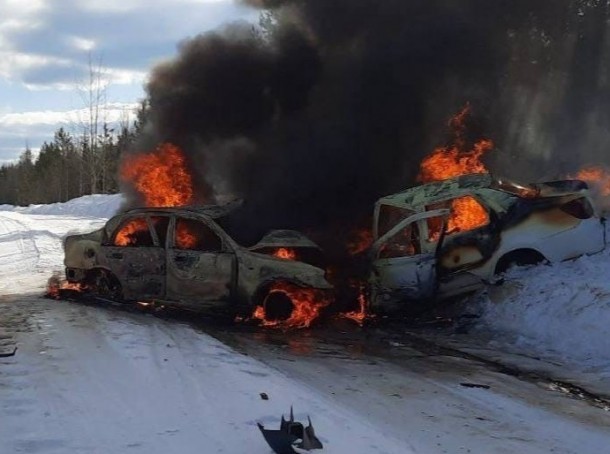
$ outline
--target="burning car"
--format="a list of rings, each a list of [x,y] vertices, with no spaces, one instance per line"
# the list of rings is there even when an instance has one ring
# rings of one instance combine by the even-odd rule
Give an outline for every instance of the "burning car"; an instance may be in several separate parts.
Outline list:
[[[323,305],[319,300],[332,287],[325,278],[325,270],[295,259],[300,251],[318,248],[315,244],[299,232],[283,230],[271,232],[257,245],[249,249],[239,245],[221,226],[223,218],[235,208],[235,203],[223,206],[152,208],[134,209],[111,218],[102,229],[87,234],[68,236],[65,240],[65,262],[67,282],[79,284],[108,299],[124,301],[153,301],[210,313],[250,316],[257,307],[265,311],[267,319],[289,319],[302,301],[292,296],[306,294],[309,303]]]
[[[487,172],[460,176],[419,186],[382,198],[376,203],[373,228],[374,242],[371,250],[373,262],[370,278],[371,310],[378,312],[412,311],[423,308],[425,302],[471,292],[490,282],[514,264],[521,265],[561,261],[600,251],[605,247],[604,219],[596,212],[585,181],[567,180],[525,185],[503,180],[496,180]]]

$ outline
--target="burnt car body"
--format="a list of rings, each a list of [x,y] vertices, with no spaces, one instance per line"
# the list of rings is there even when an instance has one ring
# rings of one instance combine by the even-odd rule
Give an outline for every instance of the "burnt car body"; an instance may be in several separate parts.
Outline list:
[[[235,207],[229,206],[207,206],[195,208],[141,208],[128,211],[111,218],[103,228],[88,234],[68,236],[64,241],[66,276],[69,282],[83,284],[109,299],[125,301],[152,301],[177,305],[183,308],[232,316],[238,314],[249,315],[254,307],[263,303],[271,285],[281,280],[300,287],[326,290],[332,288],[325,278],[325,270],[300,261],[287,260],[256,252],[240,245],[220,226],[219,221]],[[313,249],[318,247],[297,231],[274,231],[265,237],[264,248],[287,247]]]
[[[598,252],[605,247],[605,221],[595,209],[586,183],[578,180],[568,180],[526,185],[494,179],[490,174],[472,174],[419,186],[380,199],[376,205],[374,217],[374,243],[372,249],[372,270],[370,275],[371,307],[373,311],[390,313],[399,311],[414,312],[428,308],[433,301],[475,291],[487,283],[496,282],[499,276],[512,264],[524,265],[546,261],[556,262]],[[479,213],[481,220],[472,230],[450,230],[451,219],[460,203],[467,203]]]

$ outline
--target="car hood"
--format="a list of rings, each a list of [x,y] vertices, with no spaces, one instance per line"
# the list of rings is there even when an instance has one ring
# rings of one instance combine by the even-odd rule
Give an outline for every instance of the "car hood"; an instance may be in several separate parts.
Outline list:
[[[250,251],[256,252],[271,248],[302,248],[321,249],[318,245],[312,241],[303,234],[297,231],[291,230],[273,230],[268,233],[255,245],[249,248]]]

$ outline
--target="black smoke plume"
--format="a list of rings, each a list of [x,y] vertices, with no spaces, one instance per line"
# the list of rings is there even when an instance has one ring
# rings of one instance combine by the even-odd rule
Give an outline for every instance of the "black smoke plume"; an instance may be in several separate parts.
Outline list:
[[[573,164],[581,150],[579,140],[587,139],[588,146],[610,142],[607,130],[608,108],[608,48],[606,39],[608,6],[602,1],[547,0],[242,0],[254,8],[267,9],[265,28],[238,23],[183,41],[175,58],[155,68],[146,89],[150,107],[149,122],[138,148],[142,152],[165,140],[184,148],[201,193],[245,197],[246,204],[235,226],[246,243],[272,228],[292,228],[310,233],[325,245],[341,244],[351,228],[368,223],[375,199],[413,184],[421,158],[442,141],[447,119],[469,101],[478,120],[480,134],[491,137],[500,147],[492,168],[500,174],[535,179],[563,169],[542,170],[559,153]]]

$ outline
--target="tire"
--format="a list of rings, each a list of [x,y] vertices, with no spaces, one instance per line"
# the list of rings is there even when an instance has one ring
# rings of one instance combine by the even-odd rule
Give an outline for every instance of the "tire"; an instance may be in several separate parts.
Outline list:
[[[110,272],[106,270],[97,270],[94,275],[92,284],[94,295],[104,298],[120,302],[122,301],[122,291],[120,283],[116,277]]]
[[[294,305],[291,299],[283,291],[272,291],[267,294],[263,300],[262,305],[265,311],[265,319],[269,321],[281,321],[289,319],[294,309]]]

